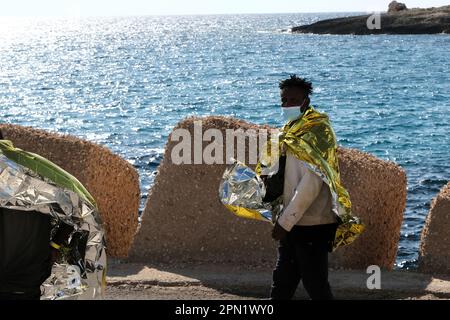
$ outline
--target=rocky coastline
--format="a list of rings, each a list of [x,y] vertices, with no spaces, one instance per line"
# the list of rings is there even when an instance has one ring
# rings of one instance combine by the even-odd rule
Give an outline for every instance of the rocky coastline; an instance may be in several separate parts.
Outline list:
[[[390,5],[386,13],[353,16],[323,20],[308,25],[296,26],[291,29],[292,33],[332,34],[342,35],[347,34],[360,35],[383,34],[450,34],[450,6],[435,7],[423,9],[419,8],[408,9],[405,4],[394,1]]]

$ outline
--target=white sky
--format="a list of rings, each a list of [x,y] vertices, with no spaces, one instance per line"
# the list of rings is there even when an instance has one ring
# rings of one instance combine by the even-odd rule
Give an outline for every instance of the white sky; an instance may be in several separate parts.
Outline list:
[[[0,0],[0,16],[110,16],[133,15],[162,15],[185,14],[213,14],[236,13],[284,13],[317,12],[357,11],[361,12],[378,11],[386,11],[390,0],[338,0],[317,0],[311,1],[289,0],[171,0],[43,0]],[[446,5],[450,4],[450,0],[399,0],[409,7],[429,7]]]

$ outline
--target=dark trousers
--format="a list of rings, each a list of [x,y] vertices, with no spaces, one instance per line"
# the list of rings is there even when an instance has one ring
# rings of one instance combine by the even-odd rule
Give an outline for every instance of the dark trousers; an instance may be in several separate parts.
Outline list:
[[[330,300],[334,298],[328,281],[328,254],[331,250],[337,226],[337,224],[326,224],[328,225],[306,226],[295,226],[279,244],[278,253],[278,260],[275,268],[273,272],[273,281],[270,296],[272,300],[284,300],[291,299],[294,294],[301,279],[305,289],[312,300]]]

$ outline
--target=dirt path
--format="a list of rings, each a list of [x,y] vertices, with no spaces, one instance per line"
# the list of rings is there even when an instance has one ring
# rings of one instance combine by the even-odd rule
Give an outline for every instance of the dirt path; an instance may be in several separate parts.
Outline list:
[[[261,299],[256,297],[243,296],[224,293],[217,290],[201,286],[169,287],[156,286],[137,284],[122,284],[118,286],[108,286],[107,291],[106,300],[236,300]]]
[[[143,299],[156,300],[174,300],[181,299],[192,300],[267,299],[270,290],[271,280],[271,269],[266,267],[251,267],[245,268],[226,265],[170,265],[120,264],[114,263],[109,266],[107,279],[108,283],[105,298],[111,300],[139,300]],[[367,285],[367,279],[369,275],[364,271],[353,271],[336,270],[330,272],[330,282],[336,299],[418,299],[422,300],[437,299],[450,299],[450,276],[433,276],[404,271],[381,271],[381,289],[368,290]],[[296,293],[295,299],[308,299],[307,295],[301,284]]]

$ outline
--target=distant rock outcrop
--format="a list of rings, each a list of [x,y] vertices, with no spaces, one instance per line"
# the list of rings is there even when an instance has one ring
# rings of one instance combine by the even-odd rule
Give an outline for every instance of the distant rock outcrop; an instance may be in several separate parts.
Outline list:
[[[432,202],[430,211],[427,217],[421,237],[421,242],[419,256],[419,270],[424,273],[441,274],[445,274],[450,275],[450,182],[446,185],[445,185],[437,196]]]
[[[396,1],[393,1],[389,4],[388,9],[388,13],[395,13],[403,10],[407,10],[407,8],[405,4],[404,3],[400,3]]]
[[[130,255],[131,261],[189,262],[235,263],[249,265],[274,264],[276,259],[276,243],[270,238],[271,224],[264,222],[244,219],[236,217],[226,209],[219,200],[218,189],[226,165],[188,164],[175,165],[171,159],[172,150],[179,142],[171,141],[170,137],[166,146],[164,158],[158,169],[158,174],[150,191],[142,219],[142,224],[136,236]],[[404,171],[394,163],[381,160],[373,156],[356,150],[340,148],[339,152],[342,181],[349,191],[353,206],[354,214],[362,218],[367,228],[364,234],[349,246],[339,249],[332,255],[331,266],[358,269],[364,269],[373,264],[390,269],[395,261],[406,199],[406,176]],[[188,130],[192,137],[194,133],[194,121],[202,120],[202,132],[208,129],[218,129],[225,138],[225,129],[261,130],[263,127],[230,118],[220,117],[207,117],[205,118],[190,118],[180,122],[175,128]],[[211,143],[204,141],[202,150]]]
[[[126,161],[106,148],[71,136],[64,136],[35,129],[16,125],[0,125],[0,129],[5,139],[11,140],[15,146],[24,150],[36,153],[48,159],[58,165],[78,179],[96,199],[106,232],[107,250],[108,256],[119,257],[126,257],[131,245],[137,228],[140,197],[139,179],[137,171]]]
[[[435,8],[422,9],[418,8],[411,9],[407,9],[405,4],[394,2],[390,4],[388,13],[378,15],[365,15],[323,20],[309,25],[298,26],[291,29],[293,33],[337,34],[353,34],[357,35],[380,34],[427,34],[450,33],[450,6],[446,6]]]

